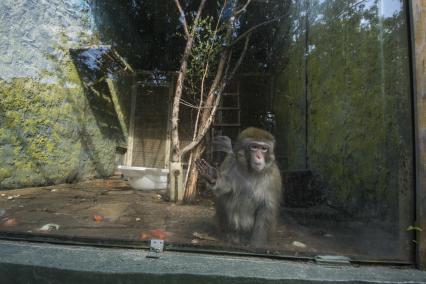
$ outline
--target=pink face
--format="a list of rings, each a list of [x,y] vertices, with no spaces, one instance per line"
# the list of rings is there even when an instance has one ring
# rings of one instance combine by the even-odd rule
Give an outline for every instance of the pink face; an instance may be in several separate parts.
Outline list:
[[[267,154],[269,151],[270,147],[271,146],[266,143],[260,142],[253,142],[249,144],[250,160],[250,164],[251,168],[257,172],[261,172],[265,167],[266,163],[266,159],[265,158]]]

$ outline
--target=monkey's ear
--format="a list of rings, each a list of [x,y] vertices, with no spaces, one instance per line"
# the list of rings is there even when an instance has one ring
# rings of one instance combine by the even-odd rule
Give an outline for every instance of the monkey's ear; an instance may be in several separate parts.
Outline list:
[[[213,146],[213,151],[222,152],[224,152],[228,154],[232,154],[233,152],[231,139],[227,136],[215,136],[212,142]]]

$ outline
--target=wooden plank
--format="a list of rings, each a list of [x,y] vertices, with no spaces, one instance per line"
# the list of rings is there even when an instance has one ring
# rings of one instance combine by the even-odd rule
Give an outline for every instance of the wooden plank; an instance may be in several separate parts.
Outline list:
[[[417,239],[416,260],[417,264],[420,269],[426,270],[426,62],[426,1],[422,0],[407,1],[411,4],[409,7],[411,24],[413,51],[413,69],[414,80],[415,124],[416,136],[415,138],[416,150],[416,225],[421,229],[417,231]]]
[[[124,112],[121,108],[120,101],[115,84],[112,79],[107,78],[106,81],[109,88],[112,100],[116,114],[118,119],[124,136],[128,138],[128,131],[124,116]]]

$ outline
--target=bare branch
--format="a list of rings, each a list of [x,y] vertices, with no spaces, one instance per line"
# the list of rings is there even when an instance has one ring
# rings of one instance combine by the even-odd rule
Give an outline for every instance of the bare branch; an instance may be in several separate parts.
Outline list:
[[[238,38],[228,45],[228,47],[232,47],[242,39],[250,34],[256,29],[271,23],[274,22],[278,21],[284,18],[287,15],[279,17],[278,17],[261,23],[254,26],[249,29],[239,36]]]
[[[194,35],[196,28],[195,30],[195,26],[198,22],[201,16],[202,12],[203,9],[206,2],[206,0],[202,0],[200,4],[197,12],[196,17],[194,21],[194,26],[192,32],[193,36]]]
[[[189,37],[189,32],[187,23],[185,14],[179,1],[180,0],[174,0],[179,11],[181,16],[183,25],[184,31],[187,37]]]
[[[249,34],[246,38],[244,45],[244,47],[236,64],[231,72],[231,74],[229,78],[228,79],[227,77],[228,81],[232,79],[242,62],[245,56],[246,52],[248,48],[248,45],[250,40],[251,34]]]
[[[248,6],[251,2],[251,0],[246,0],[248,1],[244,4],[242,8],[237,11],[236,10],[235,16],[239,15],[241,13],[246,12],[246,10]]]
[[[197,113],[194,130],[193,136],[193,140],[195,139],[198,133],[198,126],[201,114],[202,104],[203,106],[204,89],[205,79],[206,79],[209,68],[209,64],[207,62],[201,83],[200,98],[200,100]]]
[[[213,106],[210,112],[207,111],[203,113],[201,120],[202,125],[198,128],[202,130],[197,135],[195,139],[180,151],[181,157],[198,145],[206,134],[214,118],[215,112],[216,114],[217,105],[220,101],[221,93],[217,90],[223,90],[223,86],[222,82],[223,80],[225,67],[228,60],[229,59],[230,49],[224,49],[221,54],[216,73],[215,77],[210,87],[205,105],[207,107]],[[235,17],[230,17],[227,24],[227,32],[225,38],[229,40],[231,38],[233,30],[233,22],[235,19]],[[236,2],[233,2],[233,9],[235,9]]]
[[[198,105],[198,106],[191,103],[182,99],[181,98],[180,102],[182,105],[195,109],[199,110],[200,109],[210,109],[213,107],[202,106]]]
[[[201,129],[202,130],[192,142],[185,147],[181,150],[182,155],[191,150],[199,144],[209,129],[211,124],[212,123],[218,108],[222,94],[228,82],[232,79],[242,62],[245,56],[248,46],[250,39],[250,34],[246,38],[243,50],[242,51],[236,64],[230,74],[230,76],[222,80],[220,87],[214,92],[216,97],[212,109],[208,118],[202,126]]]
[[[227,1],[228,0],[225,0],[223,4],[220,12],[218,18],[216,25],[215,32],[215,34],[218,30],[219,25],[221,21],[221,18],[223,14],[224,8],[226,7]]]

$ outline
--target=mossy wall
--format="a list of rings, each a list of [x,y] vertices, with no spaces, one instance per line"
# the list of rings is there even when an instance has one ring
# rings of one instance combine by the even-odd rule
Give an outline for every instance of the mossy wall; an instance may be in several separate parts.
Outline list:
[[[402,211],[401,206],[408,207],[412,189],[413,170],[412,165],[412,124],[407,23],[403,1],[302,1],[293,7],[294,35],[290,50],[291,56],[286,70],[279,76],[275,106],[279,123],[279,133],[285,144],[280,148],[286,158],[285,167],[290,170],[307,166],[315,176],[327,185],[325,194],[328,203],[341,207],[357,215],[395,216]]]
[[[80,77],[70,56],[70,49],[99,43],[94,32],[90,7],[85,0],[62,1],[56,0],[42,2],[5,0],[0,3],[0,159],[0,189],[50,184],[81,179],[96,176],[110,176],[113,172],[116,146],[123,143],[123,136],[117,133],[117,129],[102,109],[97,112],[93,110],[93,94],[84,89]]]

